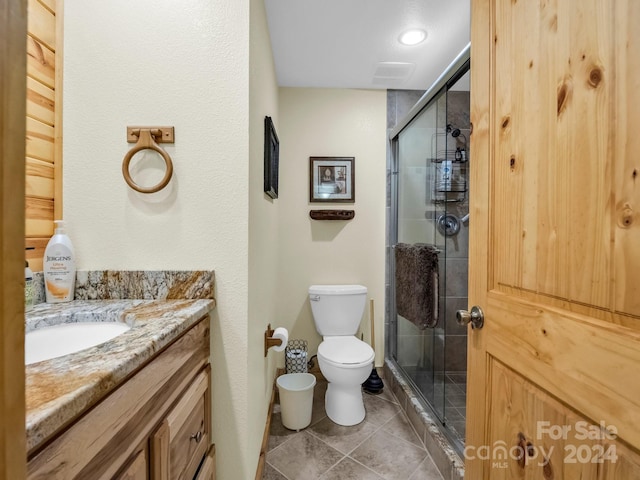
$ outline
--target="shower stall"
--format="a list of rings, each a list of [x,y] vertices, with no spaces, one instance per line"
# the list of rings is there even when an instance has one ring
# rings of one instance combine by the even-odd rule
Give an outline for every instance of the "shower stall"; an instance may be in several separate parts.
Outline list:
[[[390,133],[391,149],[389,190],[388,257],[387,351],[388,359],[432,415],[456,451],[461,455],[464,448],[466,409],[466,369],[467,329],[456,322],[456,310],[467,308],[468,254],[469,201],[469,150],[470,123],[469,114],[469,47],[467,47]],[[435,272],[428,302],[436,325],[402,315],[398,305],[407,294],[399,290],[406,284],[406,261],[395,261],[399,250],[409,247],[423,248],[427,244],[436,255],[436,262],[431,267]],[[418,272],[419,284],[425,277],[424,272]]]

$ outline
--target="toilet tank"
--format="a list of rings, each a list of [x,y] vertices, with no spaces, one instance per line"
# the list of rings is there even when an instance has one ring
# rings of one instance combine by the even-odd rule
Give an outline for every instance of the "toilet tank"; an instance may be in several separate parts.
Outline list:
[[[366,302],[367,288],[360,285],[311,285],[308,291],[313,317],[318,333],[323,336],[355,335],[360,324]]]

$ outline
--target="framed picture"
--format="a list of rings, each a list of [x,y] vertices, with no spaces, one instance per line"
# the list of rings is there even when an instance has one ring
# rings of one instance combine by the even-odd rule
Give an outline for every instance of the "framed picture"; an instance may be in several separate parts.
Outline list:
[[[279,141],[271,117],[266,116],[264,122],[264,192],[270,197],[274,199],[278,198],[279,153]]]
[[[330,202],[355,203],[355,182],[354,157],[310,157],[310,202]]]

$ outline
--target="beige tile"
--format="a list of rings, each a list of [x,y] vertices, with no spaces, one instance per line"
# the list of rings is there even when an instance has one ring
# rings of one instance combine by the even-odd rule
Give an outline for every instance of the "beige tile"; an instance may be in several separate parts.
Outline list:
[[[466,395],[464,394],[456,394],[458,393],[450,394],[447,390],[447,394],[446,397],[448,402],[453,406],[457,408],[461,408],[460,407],[464,408],[466,405]]]
[[[308,431],[332,447],[346,454],[350,452],[376,431],[378,427],[366,421],[364,421],[357,425],[348,427],[335,424],[327,416],[324,419],[311,427]]]
[[[326,417],[325,402],[325,395],[327,388],[327,381],[317,382],[317,383],[314,389],[314,396],[313,401],[311,425],[313,425],[317,423]]]
[[[279,446],[288,440],[298,435],[298,432],[286,429],[282,423],[280,411],[273,413],[272,416],[267,451],[268,452]]]
[[[287,478],[280,473],[270,465],[268,463],[265,465],[265,469],[263,473],[262,480],[287,480]]]
[[[342,459],[344,455],[331,447],[314,436],[303,430],[295,439],[295,441],[289,441],[283,444],[278,448],[268,453],[268,462],[290,480],[309,480],[317,478]]]
[[[383,477],[381,477],[372,471],[351,459],[347,457],[319,478],[322,480],[383,480]]]
[[[375,434],[368,439],[349,456],[388,480],[407,480],[409,477],[417,468],[427,455],[425,450],[398,438],[389,435],[382,430],[378,430]]]
[[[421,448],[424,448],[420,436],[419,438],[403,412],[399,412],[381,427],[383,430],[397,437],[407,441]]]
[[[373,396],[377,398],[383,399],[392,403],[398,403],[396,398],[392,391],[392,389],[390,385],[388,385],[385,381],[383,391],[378,394],[370,394],[364,391],[363,390],[363,395],[368,395]]]
[[[409,480],[444,480],[438,469],[432,460],[428,455],[419,466],[417,470],[409,477]]]
[[[363,398],[366,412],[365,421],[380,426],[385,423],[399,411],[399,406],[396,404],[374,396],[368,395],[364,395]]]

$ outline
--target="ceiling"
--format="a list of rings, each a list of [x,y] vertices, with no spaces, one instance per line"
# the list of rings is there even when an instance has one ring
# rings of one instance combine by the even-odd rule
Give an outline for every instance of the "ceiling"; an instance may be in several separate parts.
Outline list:
[[[425,90],[434,82],[469,41],[470,11],[470,0],[265,0],[272,47],[279,86],[288,87],[359,88]],[[420,28],[427,31],[427,39],[415,47],[399,44],[398,37],[409,28]]]

